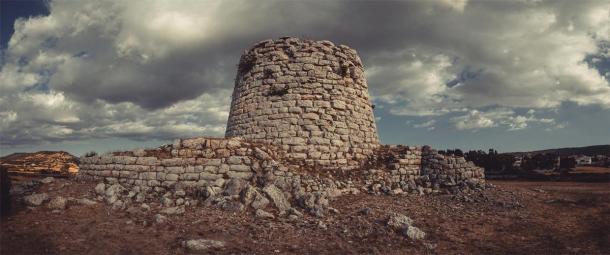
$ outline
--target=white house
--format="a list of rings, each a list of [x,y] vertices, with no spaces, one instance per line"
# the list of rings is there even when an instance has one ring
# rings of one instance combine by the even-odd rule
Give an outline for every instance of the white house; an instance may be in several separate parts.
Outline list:
[[[592,158],[589,156],[579,156],[575,158],[575,160],[577,165],[591,165],[592,163]]]

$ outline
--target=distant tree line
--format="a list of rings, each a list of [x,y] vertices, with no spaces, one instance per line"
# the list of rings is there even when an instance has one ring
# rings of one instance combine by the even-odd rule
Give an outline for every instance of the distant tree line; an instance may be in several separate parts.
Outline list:
[[[515,164],[518,158],[514,155],[508,154],[499,154],[495,149],[490,149],[486,152],[482,150],[471,150],[465,153],[459,149],[449,149],[445,151],[439,151],[439,153],[448,155],[463,156],[466,160],[471,161],[476,165],[484,168],[486,173],[518,174],[530,172],[537,169],[551,170],[572,169],[576,166],[576,162],[574,158],[564,156],[559,158],[559,156],[555,154],[547,153],[531,155],[526,155],[522,156],[520,164]]]

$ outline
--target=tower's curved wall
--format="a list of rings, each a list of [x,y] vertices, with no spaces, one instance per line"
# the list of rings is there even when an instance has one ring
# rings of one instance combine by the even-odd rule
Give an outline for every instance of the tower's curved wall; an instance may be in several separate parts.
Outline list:
[[[372,105],[369,100],[368,88],[364,75],[363,65],[355,50],[343,45],[337,46],[328,41],[315,41],[292,38],[281,38],[277,40],[268,40],[260,42],[242,55],[238,68],[226,132],[227,137],[239,136],[254,141],[274,144],[284,150],[288,158],[303,160],[307,165],[325,167],[345,167],[356,166],[379,145]]]

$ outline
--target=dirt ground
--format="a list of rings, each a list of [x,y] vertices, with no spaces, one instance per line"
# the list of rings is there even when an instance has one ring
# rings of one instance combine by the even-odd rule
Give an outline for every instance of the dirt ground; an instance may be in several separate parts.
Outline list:
[[[514,181],[491,181],[497,186],[481,193],[469,195],[408,195],[395,197],[364,194],[343,196],[330,203],[339,211],[320,218],[306,215],[293,222],[283,218],[271,220],[255,218],[251,212],[232,213],[210,206],[187,207],[185,215],[170,216],[170,222],[165,224],[152,223],[154,213],[134,215],[113,211],[104,203],[88,206],[71,204],[65,211],[53,212],[43,205],[29,210],[17,197],[14,202],[15,212],[0,222],[0,254],[187,254],[180,244],[182,240],[202,238],[225,241],[226,247],[207,252],[215,254],[610,254],[610,183],[540,182]],[[94,183],[88,183],[57,179],[53,183],[40,185],[35,192],[48,192],[50,196],[93,197]],[[402,213],[412,218],[416,226],[428,234],[422,241],[413,241],[388,229],[384,223],[391,212]]]

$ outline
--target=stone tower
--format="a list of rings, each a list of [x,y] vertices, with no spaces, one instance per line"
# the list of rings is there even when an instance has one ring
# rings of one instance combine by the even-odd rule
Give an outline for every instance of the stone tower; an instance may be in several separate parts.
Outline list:
[[[315,41],[284,37],[277,40],[267,40],[260,42],[241,56],[238,68],[226,132],[227,137],[239,136],[255,142],[270,143],[276,145],[286,153],[287,158],[320,168],[355,168],[379,145],[372,105],[369,100],[368,88],[364,73],[363,65],[355,50],[343,45],[335,46],[331,41]]]

